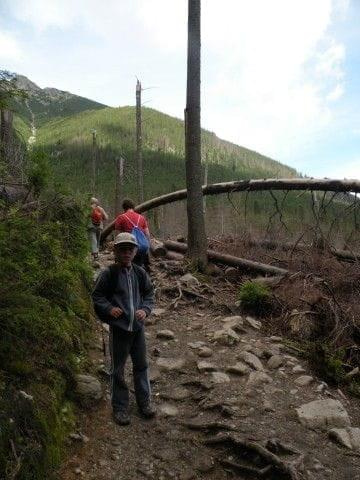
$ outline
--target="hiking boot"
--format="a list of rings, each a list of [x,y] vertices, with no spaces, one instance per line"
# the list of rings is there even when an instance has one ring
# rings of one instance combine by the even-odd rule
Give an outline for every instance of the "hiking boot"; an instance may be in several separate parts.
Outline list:
[[[131,424],[130,423],[130,418],[128,412],[124,410],[118,410],[113,412],[113,418],[116,424],[123,426]]]
[[[142,416],[147,419],[151,419],[151,418],[155,417],[156,413],[156,409],[150,404],[152,403],[148,403],[141,406],[139,406],[139,410]]]

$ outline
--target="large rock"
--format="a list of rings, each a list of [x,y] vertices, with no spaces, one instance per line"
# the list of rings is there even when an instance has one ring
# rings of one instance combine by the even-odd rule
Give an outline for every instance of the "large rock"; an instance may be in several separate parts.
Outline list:
[[[350,420],[347,412],[339,400],[327,399],[325,400],[317,400],[303,405],[296,409],[299,420],[302,424],[310,428],[316,428],[327,429],[339,427],[350,427]]]
[[[90,375],[82,374],[78,374],[75,378],[76,382],[75,393],[81,404],[85,406],[91,406],[95,404],[100,401],[103,395],[101,384],[97,378]]]
[[[228,328],[216,331],[215,331],[213,335],[213,339],[217,342],[222,345],[230,346],[235,344],[239,342],[240,338],[235,331],[231,328]]]
[[[156,363],[160,370],[167,371],[174,371],[183,369],[186,363],[186,360],[182,358],[169,358],[159,357]]]
[[[257,356],[250,352],[244,351],[245,352],[241,352],[238,356],[238,358],[242,360],[256,370],[261,371],[265,370],[260,360]]]
[[[350,427],[342,429],[335,428],[329,431],[329,437],[337,442],[341,445],[358,452],[360,452],[360,428],[355,428]]]

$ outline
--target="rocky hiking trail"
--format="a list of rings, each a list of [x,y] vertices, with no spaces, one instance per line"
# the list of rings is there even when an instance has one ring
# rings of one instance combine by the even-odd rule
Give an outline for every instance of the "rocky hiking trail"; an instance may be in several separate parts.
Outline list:
[[[109,398],[109,383],[104,373],[101,325],[98,329],[98,343],[91,352],[94,369],[98,371],[104,393],[102,398],[92,409],[83,409],[78,420],[77,431],[70,435],[68,456],[59,475],[62,480],[81,478],[103,480],[125,480],[152,479],[156,480],[227,479],[320,479],[353,480],[360,479],[360,427],[359,399],[345,396],[340,390],[331,388],[314,376],[304,360],[297,357],[285,340],[266,330],[265,322],[238,314],[236,304],[236,287],[219,275],[203,283],[183,271],[179,261],[153,261],[153,279],[156,289],[156,309],[147,322],[146,331],[153,399],[159,415],[148,422],[137,414],[134,396],[131,397],[131,426],[121,427],[112,422]],[[100,255],[99,268],[112,263],[112,254],[106,250]],[[127,366],[128,384],[132,386],[130,359]]]

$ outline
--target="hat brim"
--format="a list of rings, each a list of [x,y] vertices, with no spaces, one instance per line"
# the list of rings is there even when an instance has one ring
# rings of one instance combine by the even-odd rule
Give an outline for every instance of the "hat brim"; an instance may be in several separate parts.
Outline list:
[[[139,246],[135,243],[127,241],[122,242],[114,243],[114,246],[137,247]]]

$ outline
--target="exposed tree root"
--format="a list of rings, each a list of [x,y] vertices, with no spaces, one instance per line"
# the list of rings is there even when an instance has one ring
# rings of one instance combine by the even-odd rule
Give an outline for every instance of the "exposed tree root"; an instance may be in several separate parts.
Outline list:
[[[232,466],[238,470],[241,469],[245,474],[245,469],[248,473],[257,474],[263,477],[271,473],[276,473],[281,475],[285,478],[291,480],[300,480],[297,468],[299,461],[292,463],[281,460],[280,457],[258,443],[242,439],[232,434],[226,433],[213,437],[209,438],[204,441],[205,445],[213,446],[222,444],[229,447],[237,454],[241,456],[245,454],[253,453],[268,465],[262,469],[255,469],[245,466],[225,460],[220,461],[223,465],[225,461],[227,466]],[[300,455],[300,464],[304,458]]]

